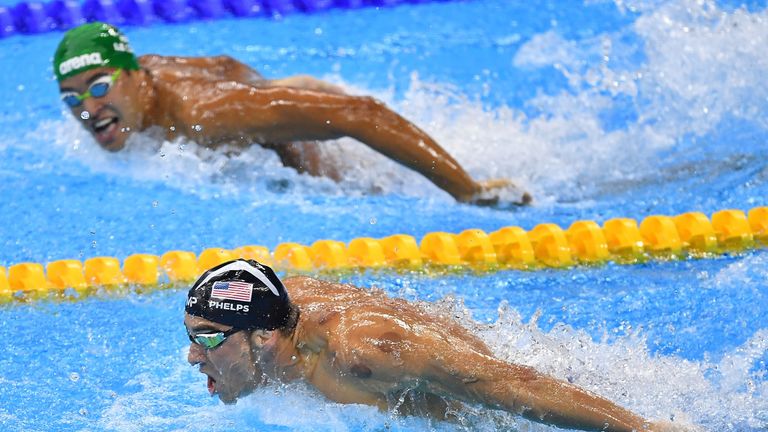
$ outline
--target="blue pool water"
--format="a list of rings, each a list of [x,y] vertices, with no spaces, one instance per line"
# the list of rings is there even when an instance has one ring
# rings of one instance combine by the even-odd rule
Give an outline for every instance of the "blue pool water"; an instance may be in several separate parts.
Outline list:
[[[429,231],[493,230],[514,224],[528,229],[544,221],[567,227],[574,220],[645,216],[766,205],[768,189],[768,84],[766,2],[628,1],[542,2],[487,0],[398,6],[288,16],[280,20],[226,20],[125,29],[137,52],[176,55],[230,54],[273,77],[302,73],[324,77],[355,93],[373,94],[432,134],[477,178],[509,177],[532,192],[537,201],[533,207],[504,212],[458,204],[425,180],[345,139],[328,144],[328,155],[346,168],[342,184],[303,176],[280,166],[275,156],[257,148],[235,157],[207,152],[188,142],[158,142],[139,136],[124,153],[107,155],[61,109],[50,61],[60,33],[0,39],[0,170],[0,264],[109,256],[260,244],[272,248],[286,240],[308,244],[320,238],[339,240],[404,233],[418,238]],[[768,254],[760,250],[709,259],[528,272],[506,271],[485,274],[369,273],[324,276],[386,290],[392,295],[431,302],[437,312],[454,314],[487,342],[499,356],[575,382],[651,418],[686,417],[712,431],[759,431],[768,429]],[[181,323],[185,287],[100,294],[77,301],[44,301],[0,306],[0,326],[6,345],[0,358],[0,420],[4,430],[494,430],[551,430],[478,407],[468,409],[461,424],[439,424],[416,418],[396,418],[364,406],[334,404],[302,386],[269,387],[229,407],[208,398],[203,377],[185,363],[187,342]]]

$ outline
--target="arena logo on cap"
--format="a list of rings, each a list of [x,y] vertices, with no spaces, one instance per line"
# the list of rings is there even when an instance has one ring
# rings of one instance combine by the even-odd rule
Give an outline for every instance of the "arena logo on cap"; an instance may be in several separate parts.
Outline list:
[[[59,66],[59,71],[61,75],[65,75],[74,70],[93,65],[103,65],[101,53],[97,52],[79,55],[62,62]]]

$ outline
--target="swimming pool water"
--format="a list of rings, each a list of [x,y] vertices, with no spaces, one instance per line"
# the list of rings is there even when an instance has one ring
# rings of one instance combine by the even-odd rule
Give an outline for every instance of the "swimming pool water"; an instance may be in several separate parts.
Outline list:
[[[535,206],[505,212],[457,204],[430,183],[345,139],[330,143],[328,153],[347,169],[342,184],[298,175],[280,166],[273,154],[256,148],[232,159],[185,142],[161,143],[140,137],[122,154],[104,154],[61,108],[50,63],[60,33],[0,39],[0,68],[6,84],[0,88],[0,265],[108,255],[122,258],[130,254],[261,244],[271,248],[285,240],[308,244],[320,238],[340,240],[405,232],[418,238],[428,231],[493,230],[514,224],[529,229],[543,221],[567,226],[575,220],[703,212],[766,205],[768,106],[765,3],[673,1],[631,1],[545,2],[541,4],[492,0],[427,4],[290,16],[280,20],[228,20],[125,29],[137,52],[176,55],[231,54],[272,77],[305,72],[332,80],[352,92],[374,94],[427,130],[478,178],[510,177],[534,193]],[[486,274],[369,273],[326,277],[384,289],[393,295],[436,303],[436,310],[457,315],[504,358],[527,364],[585,386],[651,418],[685,414],[711,431],[759,431],[768,427],[767,373],[768,254],[758,250],[708,259],[530,272],[508,271]],[[207,397],[203,377],[185,363],[187,341],[181,323],[184,286],[155,291],[97,295],[78,301],[44,301],[0,306],[0,329],[9,343],[0,359],[0,423],[8,430],[423,430],[528,428],[528,423],[480,408],[468,410],[464,424],[446,425],[413,418],[398,419],[362,406],[339,406],[300,386],[268,388],[229,408]]]

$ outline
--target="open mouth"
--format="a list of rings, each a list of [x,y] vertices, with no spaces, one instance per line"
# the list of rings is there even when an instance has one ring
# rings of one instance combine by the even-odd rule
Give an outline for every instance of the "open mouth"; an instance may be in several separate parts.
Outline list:
[[[216,390],[215,387],[216,381],[211,376],[207,376],[207,387],[210,395],[212,396],[216,394]]]
[[[94,123],[92,127],[94,131],[98,134],[106,131],[109,127],[118,122],[118,117],[108,117],[99,120]]]
[[[119,117],[115,116],[111,116],[107,117],[101,118],[92,123],[91,128],[96,139],[101,145],[105,145],[109,144],[115,140],[117,133],[117,126],[119,122]]]

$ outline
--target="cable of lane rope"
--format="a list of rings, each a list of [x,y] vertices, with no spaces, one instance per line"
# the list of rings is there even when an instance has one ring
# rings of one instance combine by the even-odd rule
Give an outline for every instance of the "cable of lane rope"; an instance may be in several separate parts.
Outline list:
[[[597,265],[610,261],[627,265],[655,259],[684,259],[694,257],[714,257],[727,252],[738,252],[768,245],[768,207],[756,207],[746,212],[735,209],[717,211],[709,218],[701,212],[690,212],[675,216],[651,215],[638,222],[629,218],[616,218],[605,221],[602,226],[591,220],[576,221],[565,230],[553,223],[542,223],[528,231],[516,226],[502,228],[490,233],[477,229],[468,229],[459,233],[431,232],[423,236],[420,242],[410,235],[398,234],[379,239],[365,237],[352,239],[348,244],[334,240],[319,240],[310,245],[289,242],[279,244],[272,252],[265,246],[248,245],[234,249],[208,248],[197,255],[193,252],[174,250],[160,255],[132,254],[120,262],[116,257],[95,257],[82,261],[69,259],[50,262],[45,265],[29,262],[12,265],[7,269],[0,267],[0,298],[23,298],[72,288],[76,290],[91,287],[112,287],[130,285],[150,286],[167,283],[176,284],[192,281],[205,270],[226,261],[237,258],[254,259],[286,272],[297,273],[382,268],[468,268],[490,271],[509,268],[532,270],[544,268],[566,268],[581,265]]]
[[[11,6],[0,6],[0,38],[16,35],[35,34],[53,31],[63,31],[84,23],[94,21],[101,21],[116,25],[149,25],[160,22],[175,23],[226,18],[258,17],[276,19],[286,15],[297,13],[311,14],[332,9],[352,9],[366,7],[387,7],[410,3],[424,3],[438,0],[86,0],[82,2],[71,0],[52,0],[47,2],[35,1],[23,1]]]

